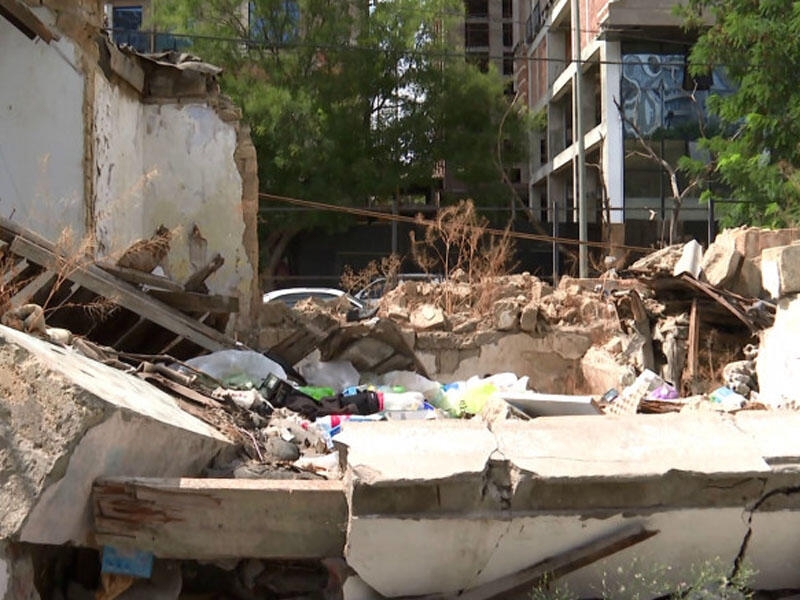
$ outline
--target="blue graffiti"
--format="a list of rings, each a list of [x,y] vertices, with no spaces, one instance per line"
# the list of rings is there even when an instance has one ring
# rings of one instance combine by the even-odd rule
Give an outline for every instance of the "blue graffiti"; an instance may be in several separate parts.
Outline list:
[[[734,90],[720,71],[715,70],[704,83],[696,87],[694,81],[686,75],[686,57],[682,54],[637,53],[623,55],[621,93],[623,110],[627,120],[635,124],[643,136],[648,136],[660,129],[670,130],[697,123],[700,119],[707,120],[706,100],[710,94],[728,94]],[[625,121],[625,133],[628,138],[634,136],[633,128]]]

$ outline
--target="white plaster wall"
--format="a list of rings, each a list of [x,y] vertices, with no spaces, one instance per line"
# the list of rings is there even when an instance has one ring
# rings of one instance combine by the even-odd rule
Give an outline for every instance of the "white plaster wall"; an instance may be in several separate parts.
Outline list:
[[[145,230],[143,221],[144,189],[147,178],[156,176],[156,173],[146,173],[142,164],[144,129],[141,125],[142,117],[142,105],[133,94],[123,92],[119,86],[112,85],[99,73],[95,78],[95,140],[94,155],[96,164],[95,193],[96,234],[101,254],[107,253],[116,240],[119,245],[126,245],[129,240],[139,238]]]
[[[41,41],[31,41],[4,19],[0,19],[0,135],[0,213],[56,242],[67,225],[78,238],[83,237],[85,220],[84,195],[84,131],[83,118],[84,78],[78,68],[78,50],[65,36],[49,45]]]
[[[168,274],[178,282],[184,281],[194,270],[190,262],[188,239],[195,223],[208,243],[208,261],[217,251],[225,258],[225,264],[206,281],[211,293],[237,295],[243,299],[247,298],[253,275],[252,267],[247,259],[243,238],[245,226],[242,211],[242,181],[235,163],[236,135],[234,127],[220,119],[214,109],[204,104],[167,105],[143,104],[125,91],[109,85],[99,74],[97,78],[95,111],[97,173],[96,178],[97,237],[103,253],[116,257],[135,240],[148,237],[162,224],[175,232],[167,262]]]

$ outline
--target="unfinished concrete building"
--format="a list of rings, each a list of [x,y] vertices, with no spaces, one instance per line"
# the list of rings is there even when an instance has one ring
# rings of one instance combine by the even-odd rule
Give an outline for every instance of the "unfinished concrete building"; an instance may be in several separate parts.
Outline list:
[[[676,167],[679,156],[701,157],[696,145],[700,124],[706,117],[703,101],[711,93],[726,93],[731,87],[718,71],[696,80],[687,73],[686,60],[692,39],[680,28],[681,22],[672,12],[675,2],[656,0],[520,0],[517,4],[518,18],[515,32],[518,85],[532,111],[540,114],[547,127],[533,136],[531,145],[529,202],[532,208],[546,220],[576,224],[579,219],[577,176],[580,139],[585,147],[585,189],[588,223],[605,224],[614,242],[645,245],[663,237],[664,223],[669,220],[673,197],[667,173],[655,159],[643,156],[639,133],[656,155]],[[708,206],[699,204],[696,192],[685,197],[679,217],[685,231],[705,240],[709,224]],[[574,55],[575,11],[578,15],[580,56]],[[581,65],[581,98],[575,96],[577,65]],[[577,110],[581,111],[582,131],[577,131]],[[689,182],[680,179],[681,190]]]

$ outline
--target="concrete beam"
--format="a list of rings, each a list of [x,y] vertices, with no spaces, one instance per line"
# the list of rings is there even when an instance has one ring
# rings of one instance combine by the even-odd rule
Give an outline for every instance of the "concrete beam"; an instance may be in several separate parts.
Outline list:
[[[338,481],[212,479],[111,478],[98,480],[93,487],[95,532],[99,543],[148,551],[161,558],[208,560],[243,557],[281,559],[300,559],[340,557],[344,550],[347,507],[343,483]]]

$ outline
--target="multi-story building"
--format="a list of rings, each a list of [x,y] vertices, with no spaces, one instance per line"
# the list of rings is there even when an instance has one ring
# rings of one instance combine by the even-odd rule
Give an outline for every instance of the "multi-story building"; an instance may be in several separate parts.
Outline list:
[[[508,80],[506,91],[510,101],[516,93],[516,80],[514,76],[515,16],[515,0],[464,0],[464,16],[463,27],[454,38],[456,45],[463,48],[466,60],[486,72],[491,64],[499,74]],[[527,197],[527,165],[514,165],[508,168],[508,177],[522,197]],[[445,170],[444,190],[464,194],[468,189]]]
[[[686,60],[692,41],[681,27],[680,19],[672,13],[675,0],[516,0],[516,81],[531,110],[540,115],[547,125],[532,137],[529,196],[530,206],[545,220],[571,224],[579,220],[578,177],[580,138],[585,149],[584,187],[587,223],[603,226],[612,242],[647,245],[661,238],[672,209],[673,197],[667,172],[646,150],[643,143],[674,167],[682,155],[700,156],[696,142],[700,127],[707,119],[703,102],[710,92],[724,92],[730,88],[718,72],[697,80],[687,73]],[[704,239],[708,227],[708,208],[691,192],[683,201],[679,219],[684,230]],[[576,26],[572,10],[578,10],[580,58],[572,49]],[[582,131],[577,131],[577,110],[581,109]],[[575,86],[579,64],[582,80]],[[678,180],[682,190],[689,182]],[[574,91],[580,86],[580,98]]]

